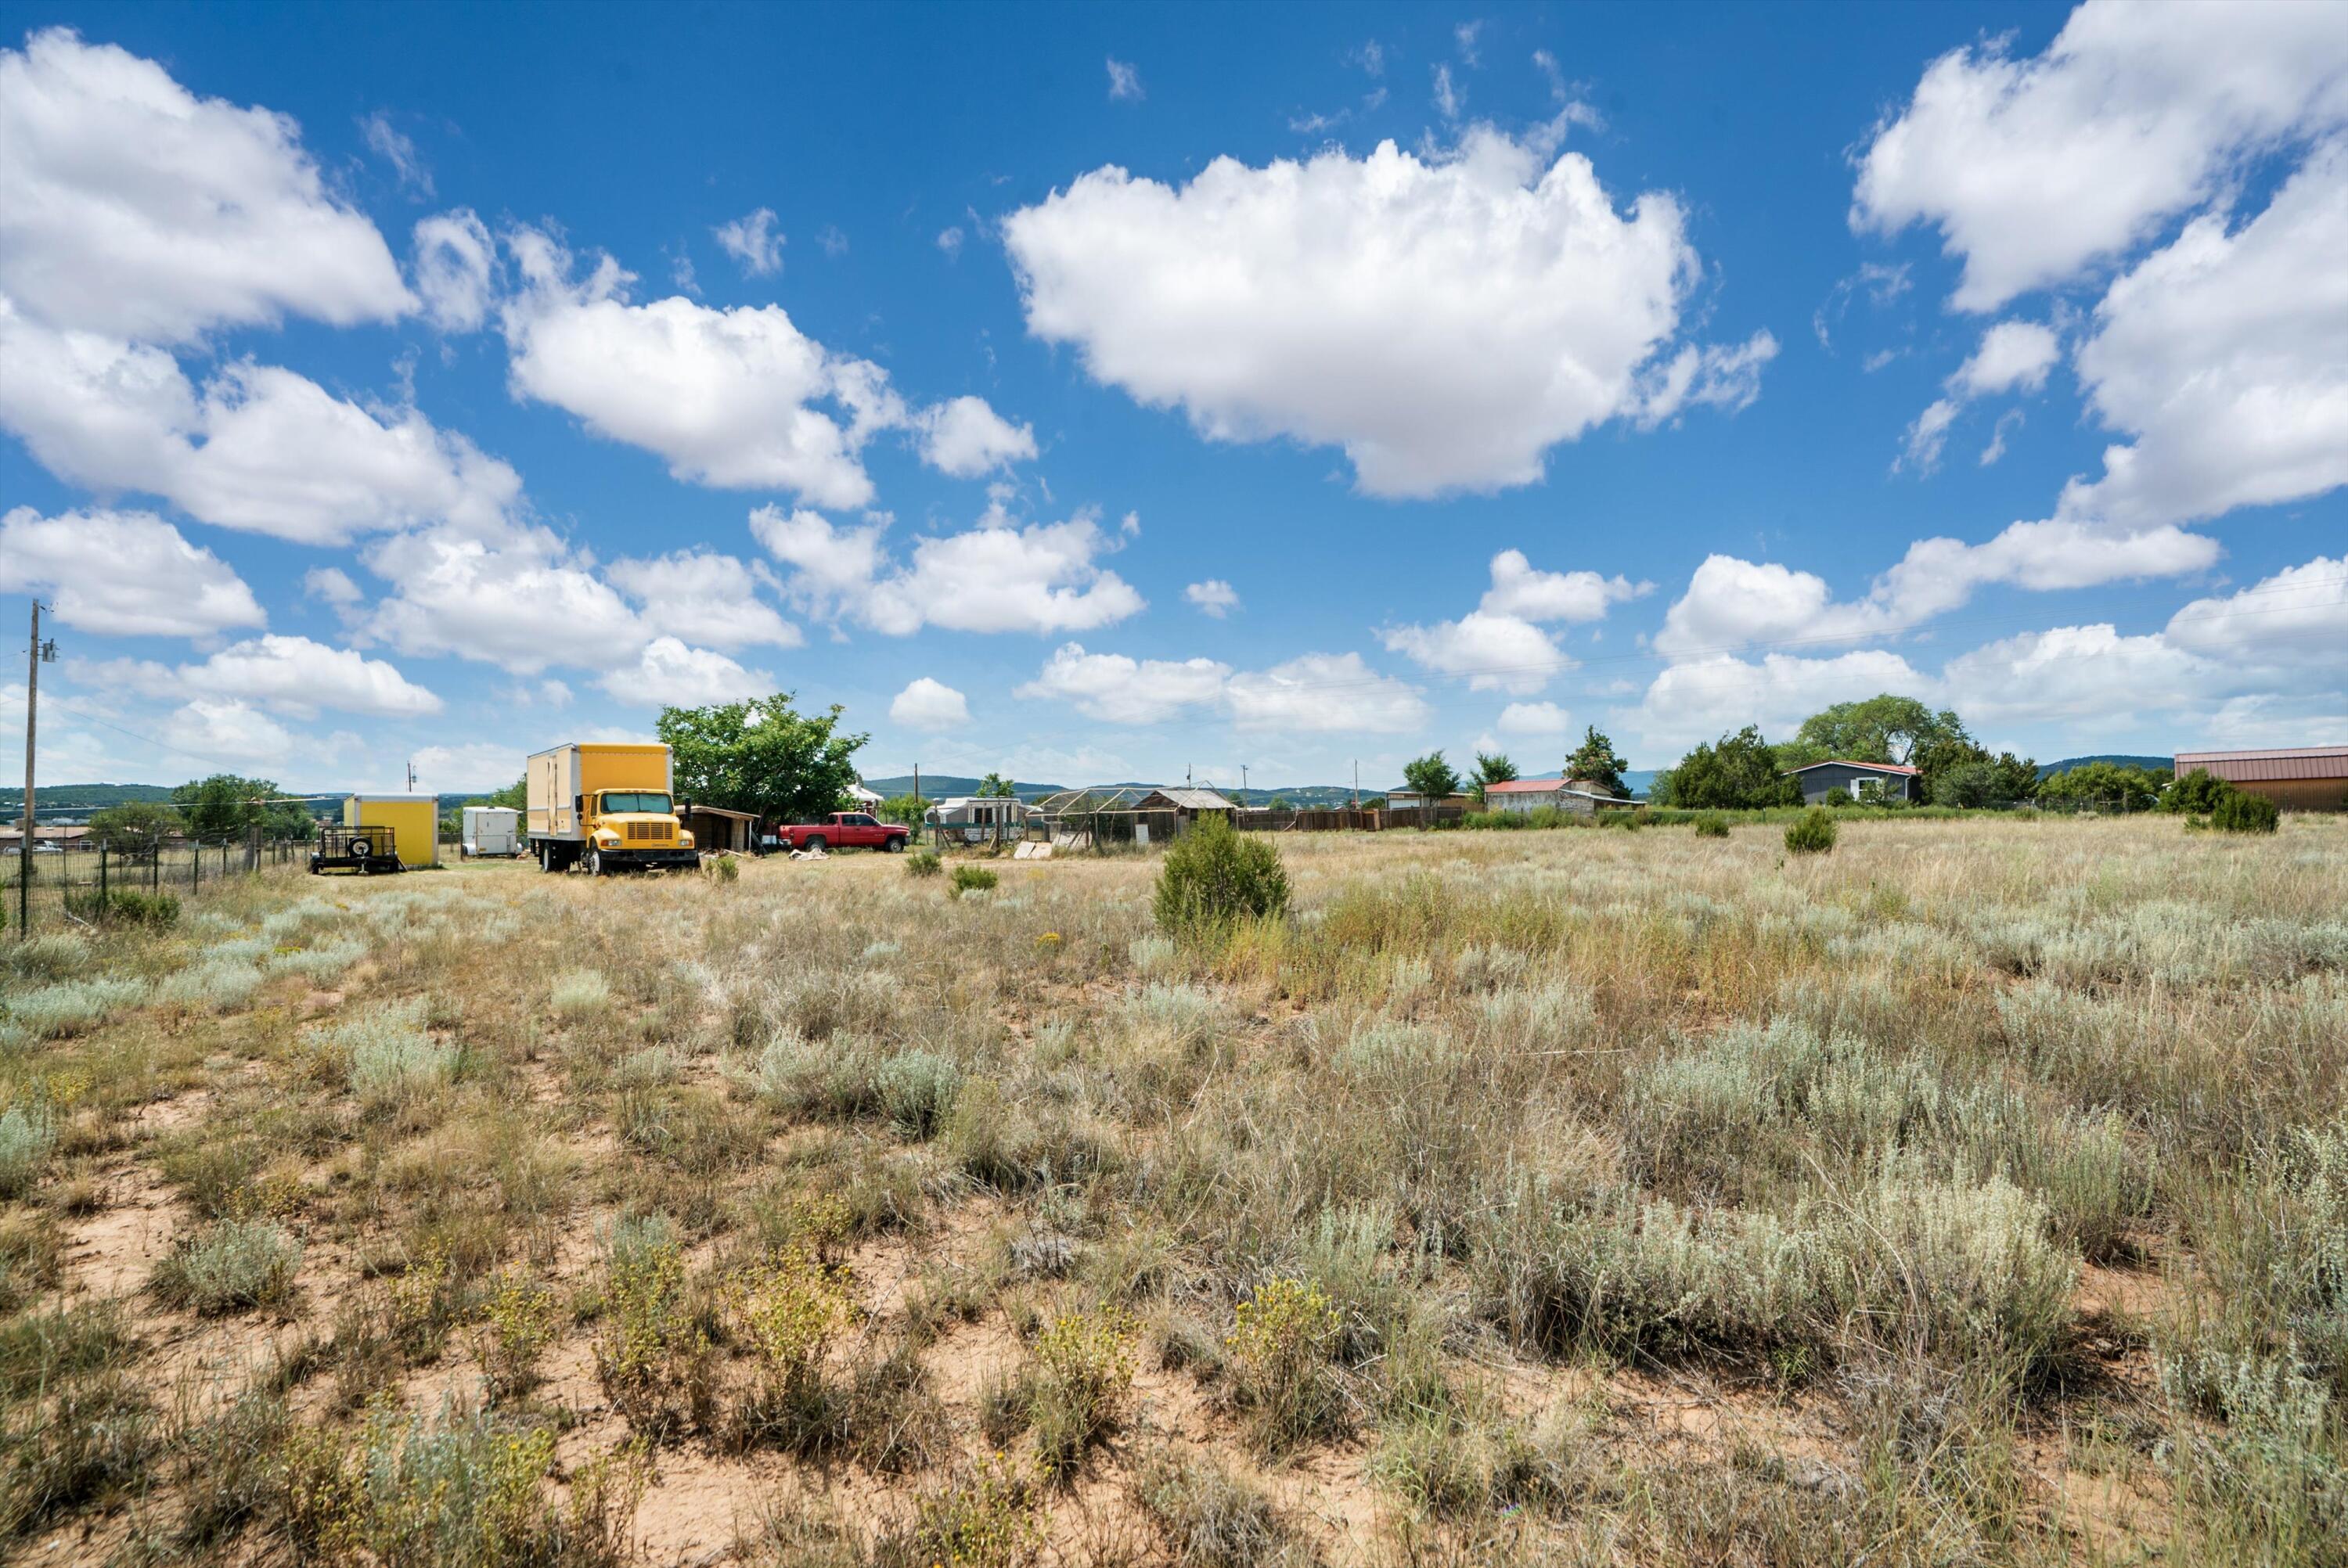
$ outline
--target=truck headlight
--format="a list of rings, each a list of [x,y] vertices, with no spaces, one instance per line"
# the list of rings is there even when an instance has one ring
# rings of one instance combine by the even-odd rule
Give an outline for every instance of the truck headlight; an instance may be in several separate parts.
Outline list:
[[[620,840],[618,835],[608,833],[599,833],[596,836],[596,842],[600,847],[615,849],[619,847]]]
[[[686,848],[694,848],[695,842],[693,833],[688,830],[680,829],[678,833],[678,841],[681,846]]]

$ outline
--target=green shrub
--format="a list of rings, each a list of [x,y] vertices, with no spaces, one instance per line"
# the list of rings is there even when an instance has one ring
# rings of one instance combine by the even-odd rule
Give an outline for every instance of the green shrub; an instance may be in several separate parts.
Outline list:
[[[1709,813],[1697,817],[1693,825],[1696,836],[1725,838],[1730,837],[1730,829],[1726,819],[1716,813]]]
[[[970,891],[992,891],[997,887],[999,881],[997,874],[989,868],[969,865],[957,865],[953,871],[951,881],[951,893],[957,897]]]
[[[1241,835],[1220,815],[1202,815],[1169,850],[1157,885],[1154,911],[1159,927],[1172,933],[1192,935],[1225,927],[1242,919],[1278,917],[1287,910],[1291,890],[1276,848],[1267,839]]]
[[[2159,796],[2159,807],[2164,811],[2192,815],[2205,815],[2214,811],[2226,798],[2237,793],[2231,784],[2198,768],[2179,777]]]
[[[724,853],[712,857],[705,863],[705,868],[717,882],[731,883],[738,879],[740,872],[740,864],[737,856],[730,853]]]
[[[942,869],[942,859],[935,851],[923,849],[912,852],[905,862],[906,874],[911,877],[922,878],[939,876]]]
[[[2264,796],[2235,792],[2221,798],[2211,811],[2211,824],[2218,830],[2233,833],[2275,833],[2279,827],[2280,810],[2275,802]]]
[[[1821,807],[1813,806],[1786,829],[1785,844],[1788,853],[1798,854],[1827,853],[1834,847],[1837,835],[1837,825],[1829,813]]]

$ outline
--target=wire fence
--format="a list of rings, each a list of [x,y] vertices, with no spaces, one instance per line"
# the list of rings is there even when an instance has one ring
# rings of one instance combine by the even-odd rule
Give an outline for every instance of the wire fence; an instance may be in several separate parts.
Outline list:
[[[183,904],[201,900],[246,876],[282,868],[306,868],[311,845],[307,842],[247,839],[206,843],[174,841],[151,848],[127,849],[100,845],[46,846],[37,844],[29,855],[13,844],[0,857],[0,917],[13,937],[24,938],[46,929],[94,926],[113,918],[139,917],[144,907],[136,902],[167,896]]]

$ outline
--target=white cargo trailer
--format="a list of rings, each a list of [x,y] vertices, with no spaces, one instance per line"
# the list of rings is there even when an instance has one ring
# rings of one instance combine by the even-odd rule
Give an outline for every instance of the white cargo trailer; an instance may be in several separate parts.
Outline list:
[[[461,856],[467,858],[489,857],[518,857],[521,853],[518,810],[510,808],[468,806],[462,810]]]

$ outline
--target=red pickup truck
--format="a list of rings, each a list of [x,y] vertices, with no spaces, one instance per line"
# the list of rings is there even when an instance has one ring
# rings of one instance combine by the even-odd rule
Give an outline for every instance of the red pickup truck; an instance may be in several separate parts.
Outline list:
[[[869,814],[859,812],[832,813],[826,822],[778,826],[775,835],[783,849],[834,850],[850,847],[870,847],[891,852],[901,851],[909,842],[911,830],[904,825],[882,823]]]

